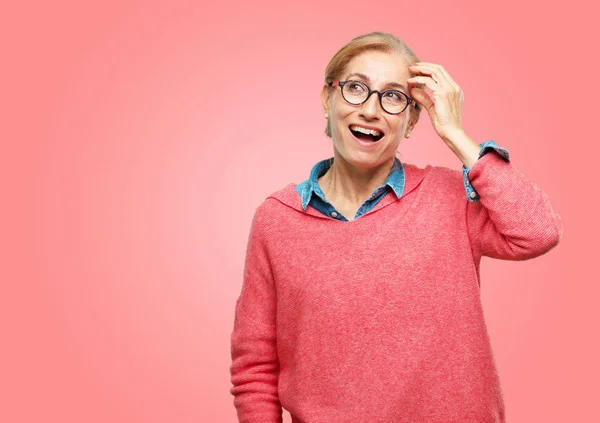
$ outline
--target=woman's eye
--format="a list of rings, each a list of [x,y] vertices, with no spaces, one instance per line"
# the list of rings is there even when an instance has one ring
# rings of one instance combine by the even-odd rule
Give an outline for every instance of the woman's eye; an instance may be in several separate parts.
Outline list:
[[[389,102],[396,104],[406,103],[406,98],[403,94],[402,92],[396,91],[390,91],[385,93],[384,99]]]

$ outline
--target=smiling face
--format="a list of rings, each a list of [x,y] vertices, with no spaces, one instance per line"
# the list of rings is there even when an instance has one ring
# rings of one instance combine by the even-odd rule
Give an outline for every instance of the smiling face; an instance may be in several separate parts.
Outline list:
[[[331,132],[336,158],[340,158],[357,167],[369,168],[381,165],[392,161],[399,144],[404,136],[411,131],[416,122],[411,122],[410,113],[413,106],[411,105],[401,113],[395,115],[385,112],[382,108],[377,94],[372,94],[364,104],[352,105],[345,101],[339,87],[329,87],[325,86],[321,95],[323,104],[324,113],[329,114]],[[342,81],[350,79],[364,82],[373,90],[395,89],[407,93],[407,79],[411,77],[406,59],[401,55],[395,52],[366,51],[354,57],[348,64],[340,79]],[[356,129],[355,125],[367,129],[373,129],[384,134],[375,142],[358,134],[349,127]],[[390,83],[402,84],[403,88],[389,86]]]

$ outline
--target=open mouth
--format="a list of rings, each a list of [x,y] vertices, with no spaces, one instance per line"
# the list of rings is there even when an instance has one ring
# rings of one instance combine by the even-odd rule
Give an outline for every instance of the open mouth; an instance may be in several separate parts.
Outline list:
[[[369,142],[376,142],[380,140],[384,135],[381,131],[378,135],[374,135],[371,133],[365,133],[355,129],[349,128],[353,135],[358,139],[362,141]]]

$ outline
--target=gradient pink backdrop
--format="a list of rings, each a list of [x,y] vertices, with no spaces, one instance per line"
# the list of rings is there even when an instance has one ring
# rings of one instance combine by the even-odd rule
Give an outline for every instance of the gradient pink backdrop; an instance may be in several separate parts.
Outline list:
[[[229,372],[234,306],[241,287],[244,255],[252,215],[265,196],[291,182],[302,182],[315,162],[332,154],[331,142],[326,136],[319,97],[325,65],[338,48],[358,34],[375,30],[389,31],[405,39],[423,60],[443,64],[464,91],[464,126],[477,143],[492,139],[511,151],[513,164],[538,184],[564,219],[564,236],[559,246],[546,255],[524,263],[484,259],[482,266],[482,299],[505,394],[509,422],[596,422],[599,373],[597,239],[596,219],[598,138],[597,27],[592,9],[579,0],[564,5],[510,0],[494,4],[480,1],[276,2],[153,2],[113,1],[11,2],[0,14],[2,156],[0,182],[3,194],[0,263],[2,288],[1,321],[0,422],[236,422]],[[460,170],[461,163],[437,137],[425,112],[412,137],[401,145],[403,160],[420,165],[437,164]]]

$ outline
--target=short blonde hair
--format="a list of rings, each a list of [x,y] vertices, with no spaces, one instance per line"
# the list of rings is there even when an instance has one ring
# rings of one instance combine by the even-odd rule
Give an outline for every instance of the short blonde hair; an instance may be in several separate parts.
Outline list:
[[[420,61],[417,55],[401,40],[391,34],[383,32],[371,32],[357,37],[353,39],[336,52],[327,66],[325,72],[325,84],[331,81],[339,80],[346,69],[349,62],[358,55],[366,51],[397,52],[401,54],[407,61],[409,65],[413,64]],[[422,109],[421,103],[413,102],[414,107],[410,108],[410,121],[416,124]],[[331,138],[330,118],[328,117],[325,132],[326,135]],[[423,84],[417,84],[415,87],[424,88]],[[336,87],[327,87],[333,89]]]

